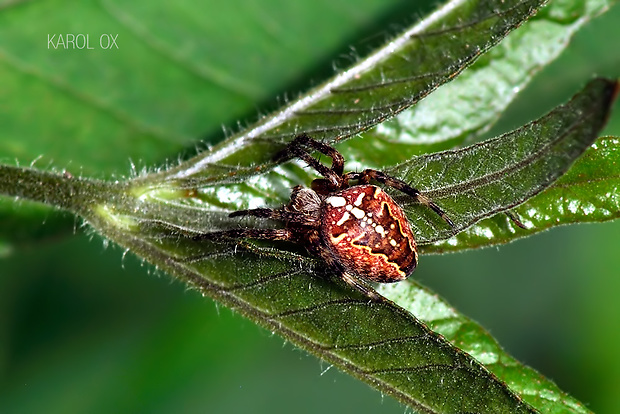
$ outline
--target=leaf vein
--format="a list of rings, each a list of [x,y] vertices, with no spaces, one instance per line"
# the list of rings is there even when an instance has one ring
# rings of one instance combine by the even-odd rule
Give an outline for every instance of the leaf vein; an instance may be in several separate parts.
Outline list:
[[[367,374],[376,375],[396,373],[414,373],[424,371],[431,371],[446,370],[455,371],[461,369],[468,369],[462,365],[458,364],[444,364],[432,363],[422,365],[407,367],[397,367],[368,370],[365,371]]]
[[[327,345],[321,346],[322,349],[329,350],[339,350],[358,349],[379,347],[385,345],[395,344],[426,339],[430,336],[426,333],[422,334],[385,339],[373,342],[360,343],[356,344],[334,345]]]
[[[312,313],[316,311],[325,309],[333,306],[342,305],[351,305],[368,306],[372,303],[367,299],[360,299],[344,298],[342,299],[338,299],[322,302],[308,307],[296,309],[285,311],[279,313],[273,314],[271,316],[278,319],[294,315]]]

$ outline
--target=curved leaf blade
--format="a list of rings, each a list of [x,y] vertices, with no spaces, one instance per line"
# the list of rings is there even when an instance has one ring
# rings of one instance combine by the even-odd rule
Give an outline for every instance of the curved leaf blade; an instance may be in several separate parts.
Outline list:
[[[509,105],[530,82],[536,73],[558,57],[567,47],[574,34],[589,21],[606,11],[616,1],[581,0],[570,2],[552,1],[520,28],[505,38],[480,59],[475,62],[454,80],[444,85],[414,106],[364,134],[364,140],[355,140],[340,149],[351,166],[351,161],[361,168],[382,168],[403,162],[416,155],[448,149],[467,142],[473,142],[492,127]],[[373,141],[372,147],[367,144],[369,140]]]
[[[371,302],[339,281],[330,280],[318,262],[302,256],[244,243],[224,247],[220,244],[192,242],[188,239],[162,238],[153,226],[141,227],[141,234],[115,229],[110,233],[109,220],[112,215],[115,223],[136,224],[135,217],[110,213],[109,208],[105,215],[89,216],[90,223],[115,240],[165,271],[180,278],[201,291],[299,346],[387,393],[420,412],[434,413],[455,412],[535,412],[483,366],[427,328],[412,315],[390,302]]]
[[[470,319],[459,313],[437,295],[412,280],[403,283],[379,286],[378,291],[419,318],[423,322],[434,331],[438,333],[483,364],[526,402],[540,412],[549,413],[586,413],[590,412],[583,404],[561,390],[552,382],[531,368],[522,365],[512,357],[506,353],[487,331]]]
[[[617,167],[620,163],[620,140],[616,137],[603,137],[598,139],[570,169],[567,173],[558,179],[551,187],[511,211],[528,227],[523,230],[505,215],[498,215],[484,220],[465,230],[451,239],[424,246],[423,251],[429,254],[461,250],[465,248],[477,248],[506,243],[556,226],[576,223],[599,222],[620,218],[620,178]]]
[[[302,130],[320,141],[333,142],[358,134],[393,116],[414,104],[442,84],[450,80],[538,10],[544,0],[473,1],[469,0],[452,0],[426,19],[406,31],[370,56],[271,116],[265,118],[249,129],[219,145],[213,151],[199,155],[164,173],[168,178],[183,179],[202,177],[203,185],[242,179],[246,176],[273,165],[273,155]]]
[[[489,216],[511,209],[544,190],[566,171],[581,154],[594,142],[605,123],[618,90],[618,82],[604,79],[594,79],[568,103],[555,109],[545,116],[503,136],[492,139],[461,149],[420,156],[388,171],[392,174],[411,183],[442,207],[455,223],[454,231],[458,232]],[[403,197],[398,197],[411,221],[420,244],[424,245],[451,238],[453,229],[449,228],[437,217]]]

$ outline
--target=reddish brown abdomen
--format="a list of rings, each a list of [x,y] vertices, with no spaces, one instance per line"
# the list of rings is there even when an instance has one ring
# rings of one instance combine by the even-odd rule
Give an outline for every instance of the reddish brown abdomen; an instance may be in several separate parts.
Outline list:
[[[344,270],[361,278],[384,283],[404,280],[413,272],[417,263],[417,254],[415,240],[409,224],[402,210],[389,195],[380,188],[372,185],[360,185],[343,190],[326,198],[321,208],[321,229],[322,237],[334,258],[343,266]]]

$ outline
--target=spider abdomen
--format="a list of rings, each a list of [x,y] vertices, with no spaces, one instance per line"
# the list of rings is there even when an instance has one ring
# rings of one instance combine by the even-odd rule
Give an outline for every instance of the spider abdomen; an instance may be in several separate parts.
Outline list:
[[[322,237],[332,255],[345,271],[365,279],[383,283],[400,281],[407,278],[415,269],[417,262],[417,253],[415,240],[406,216],[394,200],[379,187],[371,185],[357,185],[329,195],[324,201],[321,207],[321,231]]]

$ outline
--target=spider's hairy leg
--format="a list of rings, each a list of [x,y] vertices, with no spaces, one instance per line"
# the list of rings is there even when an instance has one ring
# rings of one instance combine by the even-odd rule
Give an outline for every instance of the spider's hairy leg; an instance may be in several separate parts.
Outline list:
[[[146,220],[140,224],[142,231],[152,233],[157,228],[160,232],[154,236],[160,238],[176,238],[181,237],[198,241],[202,240],[221,241],[230,241],[236,239],[253,239],[262,240],[291,241],[295,240],[294,233],[288,228],[275,229],[255,228],[241,228],[225,230],[220,230],[203,233],[198,230],[159,220]]]
[[[375,291],[370,285],[357,277],[343,270],[328,250],[324,249],[318,232],[309,232],[304,240],[305,240],[307,250],[311,253],[322,258],[330,269],[337,274],[337,277],[342,280],[354,289],[360,292],[371,300],[377,302],[383,302],[387,300]]]
[[[367,184],[373,179],[388,186],[396,189],[412,197],[418,202],[427,206],[437,214],[453,228],[454,224],[444,211],[431,200],[415,188],[396,178],[390,176],[380,171],[372,169],[367,169],[359,173],[348,173],[349,179],[357,179],[360,183]]]
[[[345,161],[343,156],[334,148],[322,142],[316,140],[305,133],[299,135],[291,142],[290,147],[297,146],[302,148],[305,147],[309,147],[331,158],[332,162],[331,170],[335,173],[341,176],[344,172],[344,165]]]
[[[301,159],[325,178],[327,186],[327,191],[335,191],[347,185],[343,179],[344,163],[344,158],[337,150],[330,146],[313,139],[308,135],[304,133],[299,135],[283,150],[274,157],[275,162],[297,157]],[[316,150],[332,158],[332,166],[329,168],[321,163],[309,153],[306,147]]]
[[[313,223],[310,217],[304,214],[295,212],[288,211],[283,209],[255,208],[257,209],[240,210],[230,213],[228,217],[241,217],[248,216],[276,220],[288,223],[294,223],[304,225],[312,225]]]
[[[294,235],[292,231],[286,228],[280,229],[239,228],[241,229],[234,229],[196,234],[191,237],[192,240],[199,241],[205,240],[212,241],[222,241],[220,242],[242,239],[269,240],[270,241],[294,241]]]
[[[343,271],[340,275],[340,278],[350,286],[357,290],[373,301],[378,302],[384,302],[386,299],[378,293],[369,285],[354,276],[353,276],[348,273]]]
[[[277,211],[272,209],[266,208],[257,208],[255,209],[251,209],[241,210],[235,211],[229,214],[229,217],[235,217],[250,216],[262,218],[268,218],[276,219],[278,218]]]

